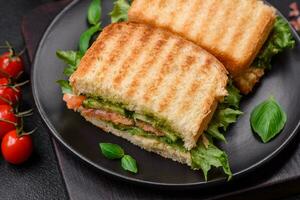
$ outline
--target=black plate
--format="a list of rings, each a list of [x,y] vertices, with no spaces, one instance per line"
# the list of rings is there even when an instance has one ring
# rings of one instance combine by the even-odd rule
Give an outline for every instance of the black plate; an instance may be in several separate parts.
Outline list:
[[[90,1],[74,1],[58,15],[49,27],[39,45],[32,70],[32,87],[36,104],[42,117],[53,134],[61,143],[78,156],[95,167],[112,175],[131,181],[150,185],[174,187],[202,187],[225,182],[225,178],[221,176],[219,171],[215,170],[210,174],[208,183],[204,181],[200,171],[192,171],[188,167],[145,151],[120,138],[104,132],[85,121],[79,114],[66,109],[59,86],[55,83],[57,79],[62,79],[64,64],[56,58],[55,53],[58,49],[68,50],[76,49],[80,34],[87,28],[86,15],[87,7]],[[300,113],[299,105],[300,93],[300,55],[299,38],[295,32],[293,33],[297,42],[296,48],[282,54],[275,59],[272,71],[268,73],[254,93],[242,101],[242,109],[244,113],[239,119],[235,126],[231,127],[227,134],[228,144],[219,144],[228,154],[232,170],[234,174],[234,179],[262,165],[271,159],[287,145],[296,133],[299,125]],[[252,134],[249,122],[249,115],[253,107],[271,95],[275,96],[287,113],[288,121],[282,133],[268,144],[264,144]],[[135,176],[122,170],[119,162],[105,159],[100,152],[98,142],[110,142],[120,144],[127,153],[135,157],[139,165],[139,173]],[[111,1],[103,1],[104,15],[112,9]],[[106,25],[109,21],[109,16],[102,16]]]

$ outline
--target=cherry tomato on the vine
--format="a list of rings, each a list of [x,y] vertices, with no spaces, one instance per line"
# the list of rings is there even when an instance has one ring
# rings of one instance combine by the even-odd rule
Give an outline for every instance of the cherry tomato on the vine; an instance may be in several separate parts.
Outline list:
[[[7,78],[0,78],[0,105],[7,104],[14,106],[15,105],[18,103],[21,97],[21,91],[19,87],[15,87],[10,85],[10,80]]]
[[[17,117],[14,113],[14,112],[13,108],[9,105],[0,105],[0,139],[8,132],[12,130],[16,129],[16,126],[18,122],[18,118]]]
[[[33,143],[30,135],[18,135],[17,131],[16,129],[9,132],[4,136],[1,144],[1,148],[4,159],[8,162],[14,164],[20,164],[24,162],[29,158],[32,153],[33,149]]]
[[[0,77],[15,78],[15,79],[19,77],[19,76],[24,70],[24,66],[22,58],[19,56],[14,54],[13,51],[9,51],[11,52],[6,52],[1,55],[0,58]]]

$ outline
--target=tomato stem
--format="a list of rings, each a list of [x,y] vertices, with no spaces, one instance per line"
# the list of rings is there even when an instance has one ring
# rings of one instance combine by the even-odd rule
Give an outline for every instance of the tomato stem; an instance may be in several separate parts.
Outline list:
[[[22,117],[19,124],[16,128],[16,131],[19,137],[20,137],[23,131],[24,122]]]
[[[10,105],[12,105],[12,101],[9,100],[5,98],[0,96],[0,99],[9,104]]]
[[[18,124],[14,122],[8,120],[2,119],[0,117],[0,121],[3,122],[9,123],[14,125],[15,126],[19,125]]]
[[[28,132],[22,132],[20,135],[20,136],[29,135],[33,134],[37,129],[37,127],[34,128],[34,129]]]
[[[18,54],[17,56],[19,57],[23,55],[27,49],[26,48],[25,46]]]
[[[30,82],[31,81],[27,80],[26,81],[19,83],[18,83],[14,85],[13,84],[13,88],[20,87]]]
[[[11,59],[14,55],[15,57],[15,51],[12,46],[8,41],[5,41],[7,47],[10,53],[10,57]]]
[[[17,117],[24,117],[31,116],[33,113],[33,109],[29,109],[29,110],[22,112],[16,114]]]

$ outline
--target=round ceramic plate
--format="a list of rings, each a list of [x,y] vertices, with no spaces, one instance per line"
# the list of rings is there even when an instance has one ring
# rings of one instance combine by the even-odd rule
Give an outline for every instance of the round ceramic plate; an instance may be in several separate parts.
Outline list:
[[[55,18],[43,37],[38,48],[32,70],[32,87],[37,107],[43,119],[55,137],[65,146],[75,154],[87,162],[99,169],[114,176],[131,181],[151,185],[171,187],[205,187],[226,182],[226,179],[219,170],[213,170],[209,175],[209,182],[204,181],[201,171],[193,171],[188,167],[143,150],[122,139],[105,132],[85,121],[79,114],[67,109],[62,99],[62,93],[56,81],[63,78],[64,64],[56,57],[55,53],[58,49],[65,50],[76,49],[80,35],[87,27],[86,17],[87,9],[90,1],[75,1],[68,6]],[[243,99],[241,108],[244,113],[235,125],[231,127],[226,136],[228,142],[218,145],[229,154],[229,161],[235,178],[255,169],[271,159],[286,146],[296,133],[299,125],[300,113],[299,105],[300,93],[300,55],[299,38],[294,31],[294,36],[297,43],[295,49],[284,52],[274,59],[273,69],[265,76],[253,94]],[[286,111],[288,118],[287,124],[280,135],[267,144],[263,144],[251,131],[249,120],[249,115],[255,105],[268,98],[270,95],[274,96]],[[139,173],[134,175],[122,170],[119,162],[106,159],[101,153],[99,147],[99,142],[109,142],[121,145],[125,151],[136,159],[139,166]],[[103,1],[103,21],[105,25],[109,23],[110,19],[107,15],[112,10],[112,1]]]

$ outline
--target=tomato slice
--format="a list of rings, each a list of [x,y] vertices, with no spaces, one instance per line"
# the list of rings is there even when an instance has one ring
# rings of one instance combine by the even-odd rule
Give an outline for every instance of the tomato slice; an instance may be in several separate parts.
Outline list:
[[[76,109],[78,108],[82,105],[83,101],[87,98],[84,96],[79,96],[71,94],[64,94],[63,99],[67,104],[68,109]]]

